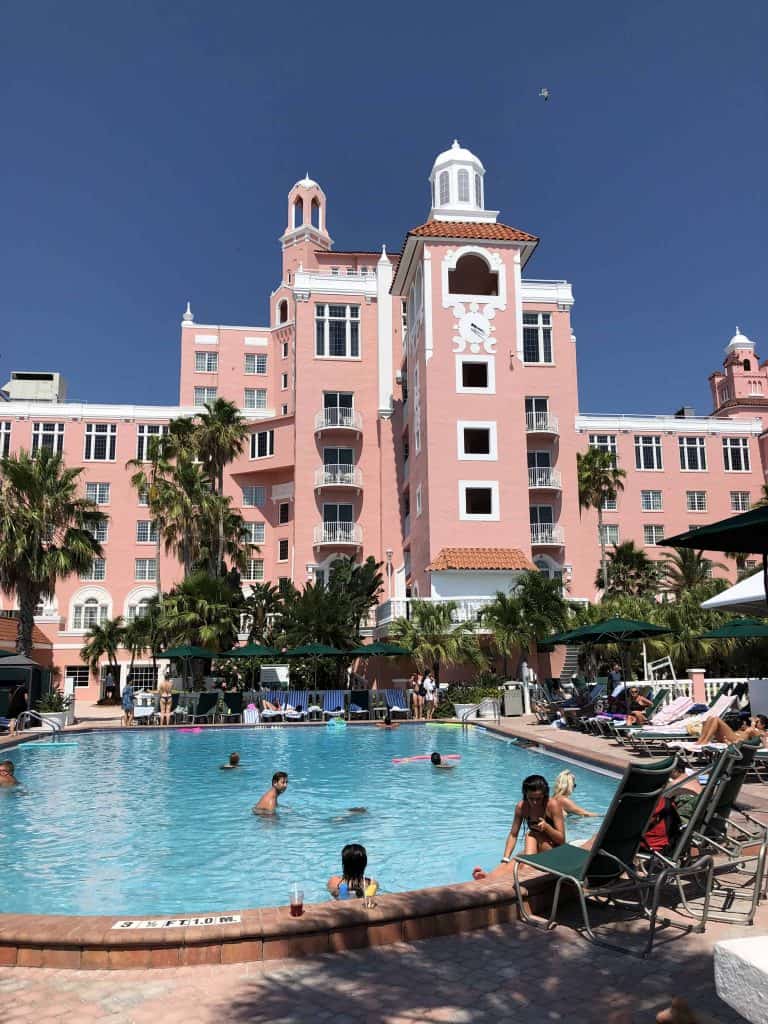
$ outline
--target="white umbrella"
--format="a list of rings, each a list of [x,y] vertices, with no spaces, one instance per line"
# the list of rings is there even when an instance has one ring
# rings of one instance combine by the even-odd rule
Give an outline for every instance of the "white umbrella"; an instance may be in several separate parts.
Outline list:
[[[701,606],[704,610],[733,611],[749,615],[764,617],[766,613],[766,594],[762,571],[758,571],[752,575],[741,580],[733,586],[704,601]]]

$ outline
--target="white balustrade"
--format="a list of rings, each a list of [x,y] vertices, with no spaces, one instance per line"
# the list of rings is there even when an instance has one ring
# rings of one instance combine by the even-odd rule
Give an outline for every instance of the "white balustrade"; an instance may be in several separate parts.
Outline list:
[[[526,432],[531,433],[538,433],[559,434],[559,423],[558,418],[549,412],[526,412]]]
[[[560,490],[562,486],[561,474],[559,470],[548,467],[529,467],[528,474],[529,488],[534,489],[553,489]]]
[[[349,545],[362,546],[362,528],[355,523],[341,522],[325,522],[314,527],[314,545],[337,545],[344,546]]]
[[[362,415],[357,411],[350,408],[333,406],[323,409],[316,414],[315,421],[315,431],[330,429],[349,429],[358,432],[362,432]]]
[[[564,534],[561,526],[554,524],[540,523],[538,524],[531,524],[530,528],[531,534],[531,544],[534,546],[560,546],[564,544]]]
[[[326,464],[315,470],[315,487],[353,487],[361,489],[363,481],[361,470],[352,464]]]

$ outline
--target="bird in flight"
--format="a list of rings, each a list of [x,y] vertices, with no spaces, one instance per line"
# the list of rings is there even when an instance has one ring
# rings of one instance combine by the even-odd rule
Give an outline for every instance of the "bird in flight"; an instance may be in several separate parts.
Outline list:
[[[550,93],[548,88],[544,87],[538,93],[540,98],[544,99],[544,101],[548,101],[550,97]]]

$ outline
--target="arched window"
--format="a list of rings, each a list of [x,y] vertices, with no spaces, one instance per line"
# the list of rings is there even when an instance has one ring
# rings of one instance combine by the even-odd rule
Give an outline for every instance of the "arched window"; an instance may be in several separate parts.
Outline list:
[[[94,625],[103,623],[106,619],[108,614],[108,606],[105,604],[99,604],[98,600],[92,597],[84,601],[73,606],[72,623],[72,628],[76,630],[83,629],[89,629]]]
[[[498,274],[491,271],[485,260],[479,255],[468,253],[460,258],[454,270],[449,271],[449,293],[460,295],[498,295]]]
[[[278,303],[278,324],[285,324],[288,320],[288,303],[285,298]]]
[[[744,371],[749,372],[751,371],[751,361],[748,359],[744,359],[743,362],[743,367]]]
[[[439,176],[439,194],[440,204],[444,205],[448,204],[450,198],[449,179],[448,171],[442,171]]]
[[[470,202],[469,172],[465,169],[460,169],[458,172],[458,200],[461,202]]]
[[[311,222],[312,226],[319,230],[321,226],[320,223],[320,204],[316,198],[313,198],[311,204]]]
[[[136,603],[128,606],[128,620],[131,621],[146,616],[148,610],[150,599],[148,598],[143,598]]]
[[[482,191],[481,178],[479,174],[475,174],[474,178],[475,196],[475,204],[477,208],[482,208]]]
[[[293,227],[296,228],[300,227],[304,222],[304,205],[302,197],[297,197],[293,205]]]

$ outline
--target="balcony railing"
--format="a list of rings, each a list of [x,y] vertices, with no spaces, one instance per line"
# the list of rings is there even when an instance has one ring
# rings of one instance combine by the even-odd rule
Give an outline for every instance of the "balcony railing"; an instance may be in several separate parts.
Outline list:
[[[331,407],[323,409],[315,415],[315,432],[328,429],[351,430],[358,432],[362,432],[362,418],[360,413],[353,409],[342,407]]]
[[[564,534],[561,526],[553,524],[531,524],[530,528],[531,534],[531,544],[534,546],[562,546],[564,543]]]
[[[361,470],[352,464],[326,464],[315,470],[315,488],[330,487],[350,487],[361,489],[363,483]]]
[[[534,489],[549,489],[560,490],[562,485],[560,471],[549,467],[529,467],[528,472],[529,488]]]
[[[314,527],[314,546],[326,545],[341,546],[362,546],[362,528],[355,523],[337,522],[325,522]]]
[[[420,600],[433,604],[444,603],[449,600],[455,601],[456,607],[452,615],[453,624],[468,622],[473,622],[481,627],[482,610],[495,600],[495,596],[475,598],[457,598],[453,599],[425,598]],[[411,602],[419,599],[409,598],[394,598],[383,602],[376,608],[376,621],[377,627],[381,627],[398,618],[410,619],[411,615]]]
[[[559,434],[559,425],[558,418],[549,412],[526,412],[526,432],[529,433]]]

